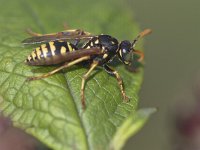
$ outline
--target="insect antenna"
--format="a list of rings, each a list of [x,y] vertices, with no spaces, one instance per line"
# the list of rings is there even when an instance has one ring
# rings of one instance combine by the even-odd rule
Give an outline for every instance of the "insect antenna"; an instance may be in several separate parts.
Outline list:
[[[132,47],[134,47],[140,38],[142,38],[147,35],[151,33],[153,31],[150,29],[145,29],[144,31],[140,32],[138,36],[134,39],[132,43]]]
[[[139,34],[134,40],[132,44],[132,48],[134,48],[139,39],[142,38],[147,35],[151,33],[153,31],[150,29],[145,29],[145,30],[139,33]],[[132,53],[133,51],[132,55],[135,54],[139,55],[140,59],[139,57],[138,62],[142,62],[144,58],[144,53],[138,50],[133,49]]]

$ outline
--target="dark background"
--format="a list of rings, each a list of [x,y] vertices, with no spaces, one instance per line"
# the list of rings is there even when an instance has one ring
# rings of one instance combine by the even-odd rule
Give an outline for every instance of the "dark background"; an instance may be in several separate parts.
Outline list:
[[[159,110],[136,136],[129,140],[128,144],[126,145],[125,149],[148,150],[146,149],[159,150],[165,150],[174,149],[175,145],[174,128],[175,124],[173,121],[175,114],[183,107],[193,105],[195,100],[193,93],[200,80],[199,76],[200,72],[199,64],[200,62],[200,48],[199,44],[200,30],[199,31],[200,23],[200,1],[196,0],[148,0],[150,1],[142,0],[129,0],[129,6],[132,7],[134,12],[136,21],[140,23],[141,28],[152,28],[154,33],[145,39],[145,63],[146,61],[145,70],[144,81],[140,95],[140,107],[152,107],[156,106]]]

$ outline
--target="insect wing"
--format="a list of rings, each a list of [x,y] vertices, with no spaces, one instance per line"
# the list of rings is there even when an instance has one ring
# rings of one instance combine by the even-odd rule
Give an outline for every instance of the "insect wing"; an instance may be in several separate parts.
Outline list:
[[[82,30],[76,29],[78,30],[68,30],[56,33],[49,34],[45,34],[40,36],[34,36],[26,39],[21,42],[25,45],[36,44],[48,42],[53,41],[60,40],[65,41],[82,40],[88,40],[92,38],[93,37],[95,37],[88,32],[86,32]]]
[[[102,49],[95,47],[94,48],[84,49],[80,49],[69,52],[66,52],[55,55],[48,57],[50,56],[44,57],[40,57],[40,59],[36,58],[34,59],[30,59],[34,57],[32,54],[36,55],[34,54],[36,53],[37,55],[37,51],[33,51],[33,52],[25,62],[26,62],[26,64],[35,66],[48,65],[58,64],[66,62],[69,62],[82,57],[86,56],[90,56],[89,59],[93,57],[92,56],[96,55],[100,55],[104,53],[103,52]]]
[[[73,60],[78,58],[86,56],[99,55],[103,54],[103,53],[102,49],[95,47],[87,49],[81,49],[71,52],[66,53],[65,57],[64,55],[64,60],[67,61]]]

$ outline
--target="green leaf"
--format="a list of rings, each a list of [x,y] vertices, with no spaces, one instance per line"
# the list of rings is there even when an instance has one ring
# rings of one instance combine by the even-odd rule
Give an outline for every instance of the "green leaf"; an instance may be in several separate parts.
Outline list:
[[[126,70],[123,65],[117,65],[116,68],[119,72],[124,80],[125,89],[127,94],[131,99],[129,103],[124,103],[116,80],[101,69],[95,70],[89,79],[86,86],[85,93],[87,109],[82,112],[80,100],[80,90],[81,78],[87,69],[79,66],[74,66],[48,78],[36,81],[26,82],[28,76],[40,75],[55,68],[54,66],[44,67],[26,66],[23,62],[34,47],[23,47],[21,41],[27,37],[24,31],[27,28],[31,28],[34,32],[45,33],[57,32],[62,30],[62,24],[66,22],[73,28],[80,28],[93,33],[98,34],[104,33],[109,34],[119,39],[131,39],[135,38],[139,31],[138,25],[133,21],[131,12],[124,1],[116,0],[113,4],[113,0],[100,0],[102,1],[83,0],[62,0],[58,1],[52,0],[45,1],[37,0],[28,1],[22,0],[9,1],[5,0],[1,0],[0,11],[1,9],[0,22],[0,108],[6,116],[10,116],[15,125],[25,130],[50,147],[57,150],[74,149],[79,149],[83,150],[90,149],[109,149],[110,142],[119,128],[131,113],[132,114],[136,111],[138,100],[137,94],[141,85],[143,72],[142,68],[139,73],[131,73]]]
[[[128,138],[132,136],[137,133],[146,122],[151,114],[156,112],[156,109],[154,108],[148,108],[146,109],[141,109],[134,113],[129,116],[118,129],[113,138],[110,145],[110,149],[115,150],[120,150],[124,145]]]

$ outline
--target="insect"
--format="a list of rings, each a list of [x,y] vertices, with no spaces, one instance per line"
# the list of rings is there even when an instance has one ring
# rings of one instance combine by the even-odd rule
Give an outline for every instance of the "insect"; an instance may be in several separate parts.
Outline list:
[[[118,72],[109,66],[108,63],[112,61],[114,57],[118,57],[120,61],[126,65],[131,65],[132,55],[140,55],[138,61],[142,61],[145,55],[140,51],[134,49],[135,46],[139,38],[143,37],[151,32],[151,29],[146,29],[140,33],[132,42],[125,40],[120,42],[115,38],[109,35],[102,34],[100,35],[92,35],[91,33],[78,29],[72,30],[66,30],[61,32],[49,34],[43,34],[35,33],[29,30],[28,33],[33,36],[22,41],[23,45],[32,44],[41,44],[39,47],[35,48],[25,61],[26,64],[33,66],[61,64],[61,66],[52,71],[47,73],[40,76],[28,77],[27,79],[28,81],[42,79],[50,76],[63,69],[79,63],[88,63],[90,66],[89,70],[84,74],[82,78],[81,89],[81,103],[84,110],[86,106],[84,93],[85,83],[90,74],[97,66],[101,66],[106,72],[116,78],[123,98],[126,103],[130,99],[126,96],[123,85],[123,81]]]

